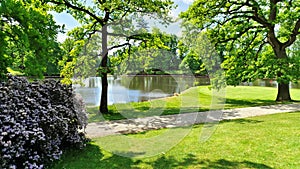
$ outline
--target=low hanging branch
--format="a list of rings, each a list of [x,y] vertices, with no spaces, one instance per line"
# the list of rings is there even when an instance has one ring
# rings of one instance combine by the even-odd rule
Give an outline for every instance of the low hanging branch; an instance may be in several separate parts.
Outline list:
[[[300,14],[297,9],[299,5],[298,2],[292,1],[270,0],[271,1],[249,0],[228,0],[220,2],[219,0],[211,0],[209,3],[205,0],[197,0],[188,10],[180,15],[186,24],[201,30],[207,30],[211,39],[215,44],[217,48],[225,49],[227,56],[225,56],[223,65],[227,72],[227,79],[228,84],[238,84],[244,79],[250,77],[254,80],[253,75],[257,77],[274,78],[279,82],[277,101],[287,101],[291,100],[288,87],[289,81],[297,80],[300,75],[300,72],[293,72],[290,70],[296,70],[300,65],[296,63],[283,62],[283,60],[288,60],[286,48],[294,44],[299,37],[300,21]],[[252,69],[257,65],[262,65],[266,67],[259,69]],[[271,64],[273,68],[277,70],[269,70]],[[245,62],[254,64],[255,65],[247,64],[245,67]],[[277,63],[276,67],[273,63]]]

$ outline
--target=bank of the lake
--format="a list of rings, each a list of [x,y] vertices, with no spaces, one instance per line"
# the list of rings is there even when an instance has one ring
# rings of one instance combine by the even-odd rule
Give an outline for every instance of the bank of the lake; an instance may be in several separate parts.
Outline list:
[[[149,116],[160,115],[164,115],[195,112],[202,111],[206,111],[212,109],[229,109],[245,107],[278,104],[275,100],[276,99],[277,89],[270,87],[244,86],[239,86],[235,87],[229,86],[224,90],[217,96],[213,94],[213,90],[208,86],[196,86],[188,89],[177,96],[172,96],[170,97],[157,99],[149,101],[141,102],[135,102],[119,104],[110,105],[109,107],[110,113],[108,114],[99,115],[98,111],[98,107],[88,107],[89,117],[89,122],[96,122],[106,120],[116,120],[128,118],[133,118]],[[294,100],[300,100],[300,89],[291,89],[291,95]],[[215,101],[218,96],[218,102]]]
[[[210,81],[209,77],[204,77],[180,75],[133,75],[125,76],[126,75],[118,77],[108,76],[108,104],[110,105],[119,103],[138,102],[146,101],[159,98],[168,97],[173,95],[177,93],[181,93],[187,89],[191,87],[209,85]],[[99,106],[100,102],[101,90],[101,77],[91,77],[83,81],[84,86],[74,85],[75,89],[77,93],[81,94],[86,104],[90,106]],[[241,86],[254,86],[273,87],[277,87],[277,82],[271,79],[263,79],[248,83],[242,83]],[[291,83],[290,86],[292,88],[300,88],[300,83]]]

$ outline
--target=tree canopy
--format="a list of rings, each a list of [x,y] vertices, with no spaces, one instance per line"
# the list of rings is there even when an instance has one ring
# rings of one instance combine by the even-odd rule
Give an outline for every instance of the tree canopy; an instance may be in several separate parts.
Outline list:
[[[100,45],[101,48],[101,37],[96,34],[89,39],[80,40],[76,40],[72,37],[68,37],[61,45],[64,54],[62,58],[59,62],[59,64],[62,68],[60,73],[63,78],[62,81],[64,84],[81,83],[85,78],[97,76],[97,69],[100,63],[100,57],[101,53],[98,49]],[[74,79],[73,81],[70,79]]]
[[[268,1],[262,0],[227,0],[223,1],[215,0],[210,1],[202,0],[196,0],[185,13],[180,13],[185,25],[192,25],[195,29],[199,29],[207,31],[209,37],[216,46],[216,49],[222,49],[218,52],[225,57],[223,67],[226,71],[227,84],[237,85],[241,82],[246,81],[252,81],[258,78],[275,78],[279,84],[278,89],[277,101],[291,100],[289,92],[289,82],[298,80],[300,63],[292,57],[288,57],[287,49],[299,38],[300,18],[300,0],[291,1],[273,0]]]
[[[0,78],[3,78],[7,72],[7,68],[9,67],[14,70],[19,71],[27,75],[41,77],[46,72],[48,63],[56,59],[54,56],[58,56],[58,44],[56,41],[56,36],[60,27],[56,25],[51,14],[48,13],[48,8],[39,1],[35,0],[28,1],[26,0],[6,0],[4,1],[0,1],[0,39],[1,43],[0,48]]]
[[[172,0],[121,0],[109,0],[111,1],[103,0],[84,1],[70,0],[44,0],[47,4],[52,5],[57,12],[61,12],[65,10],[73,16],[81,25],[80,27],[76,28],[72,31],[72,35],[78,39],[83,39],[88,38],[97,33],[101,34],[101,48],[98,49],[101,51],[101,63],[98,70],[102,80],[102,89],[100,105],[99,111],[103,113],[108,113],[107,104],[107,87],[108,89],[107,74],[109,71],[108,58],[108,54],[111,50],[131,45],[132,41],[143,40],[149,36],[150,34],[137,32],[134,25],[134,21],[144,16],[161,20],[162,23],[167,23],[171,20],[168,16],[170,11],[174,6]]]
[[[147,39],[147,40],[132,44],[131,47],[125,50],[121,49],[115,52],[114,53],[114,57],[112,57],[113,60],[117,60],[114,58],[118,58],[123,59],[118,62],[122,62],[118,67],[118,73],[123,74],[146,74],[155,72],[156,70],[162,72],[166,73],[170,73],[178,70],[179,65],[181,61],[177,55],[178,43],[179,39],[176,35],[172,34],[168,34],[160,30],[159,28],[153,27],[151,33],[151,39]]]

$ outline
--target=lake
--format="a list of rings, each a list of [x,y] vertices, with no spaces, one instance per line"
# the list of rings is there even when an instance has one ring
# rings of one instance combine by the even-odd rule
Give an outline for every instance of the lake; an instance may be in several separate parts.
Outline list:
[[[198,85],[209,85],[210,83],[209,78],[203,77],[182,76],[178,75],[174,76],[162,75],[156,75],[154,76],[124,76],[116,78],[116,80],[113,76],[108,77],[108,104],[134,102],[139,102],[144,101],[171,96],[175,93],[180,93],[188,88]],[[81,95],[87,105],[95,106],[99,106],[101,93],[101,77],[91,77],[84,80],[84,86],[75,85],[75,91]],[[277,87],[277,82],[273,80],[269,79],[264,79],[262,80],[256,80],[255,82],[247,83],[243,83],[240,85],[249,86],[256,86],[273,87]],[[300,83],[291,83],[290,86],[292,88],[300,88]]]
[[[108,91],[108,104],[134,102],[138,102],[165,97],[171,96],[175,93],[180,93],[184,90],[193,86],[198,85],[209,85],[210,82],[208,78],[197,78],[190,76],[180,76],[157,75],[153,76],[123,76],[116,79],[113,77],[108,77],[108,84],[109,82]],[[75,91],[81,95],[87,105],[98,106],[100,101],[101,91],[101,77],[91,77],[84,80],[84,86],[75,85]]]

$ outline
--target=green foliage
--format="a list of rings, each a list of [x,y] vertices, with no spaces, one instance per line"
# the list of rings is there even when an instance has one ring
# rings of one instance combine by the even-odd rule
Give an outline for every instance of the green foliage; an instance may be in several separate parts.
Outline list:
[[[67,38],[61,46],[61,47],[64,52],[63,58],[62,59],[59,63],[59,64],[62,68],[61,73],[62,78],[63,76],[62,82],[66,84],[71,84],[72,82],[71,79],[75,77],[77,79],[73,83],[79,83],[84,79],[88,77],[95,76],[97,76],[97,68],[99,67],[100,61],[100,53],[98,49],[101,44],[101,36],[100,38],[97,34],[92,36],[90,37],[92,38],[85,40],[77,40],[77,41],[73,38]]]
[[[147,38],[147,40],[141,42],[133,45],[130,48],[130,50],[120,50],[116,51],[113,58],[120,58],[119,64],[121,63],[118,68],[118,73],[122,74],[123,73],[151,73],[156,72],[156,70],[167,72],[174,70],[178,70],[179,65],[181,61],[177,54],[178,37],[175,35],[170,35],[166,33],[161,31],[157,28],[152,28],[151,36]]]
[[[60,67],[59,63],[62,59],[64,54],[64,52],[60,46],[61,46],[60,42],[53,50],[53,56],[49,58],[48,57],[48,61],[46,67],[46,73],[45,71],[44,75],[52,76],[55,75],[53,76],[57,76],[59,75],[61,70],[61,65]]]
[[[86,5],[81,1],[44,0],[58,12],[61,12],[65,10],[73,16],[82,25],[69,32],[69,34],[76,44],[81,44],[81,47],[70,51],[73,52],[69,58],[74,58],[66,62],[65,58],[61,65],[65,65],[61,73],[65,82],[70,83],[70,78],[74,76],[80,78],[84,78],[89,74],[83,72],[93,72],[98,71],[98,75],[101,76],[108,73],[114,73],[113,67],[119,66],[123,59],[128,56],[114,54],[107,59],[106,55],[108,52],[116,49],[129,50],[128,47],[138,42],[148,39],[150,35],[147,30],[148,26],[143,17],[150,17],[153,19],[157,19],[164,24],[170,23],[171,19],[168,15],[169,11],[174,7],[173,2],[169,0],[139,1],[141,0],[121,1],[117,0],[107,1],[91,1],[89,5]],[[82,45],[87,43],[88,39],[92,38],[96,34],[101,40],[99,44],[92,45],[86,49],[87,57],[81,57]],[[79,68],[80,74],[71,71],[78,69],[77,68],[76,64],[83,63],[83,60],[90,61],[88,65],[78,65],[87,67],[85,68]],[[101,56],[101,64],[97,61],[100,59],[90,56],[97,51],[98,58],[99,57]],[[109,41],[103,40],[104,39],[109,37]],[[95,63],[91,63],[94,59]]]
[[[219,53],[217,51],[216,47],[207,36],[208,32],[200,32],[196,30],[189,27],[187,27],[183,32],[184,37],[181,39],[179,47],[179,54],[181,58],[183,58],[182,62],[180,66],[186,72],[191,72],[197,75],[206,75],[210,77],[210,82],[213,88],[220,89],[226,87],[224,71],[220,66],[223,59],[223,56]]]
[[[65,10],[73,16],[81,25],[80,27],[76,28],[69,33],[75,40],[79,40],[89,38],[91,34],[102,33],[107,35],[103,36],[110,36],[111,38],[109,43],[112,47],[121,44],[120,40],[126,41],[129,40],[143,40],[140,35],[144,36],[143,35],[144,31],[141,32],[142,29],[147,29],[147,26],[144,21],[140,20],[145,16],[149,16],[154,19],[158,19],[165,24],[171,22],[171,18],[168,15],[169,12],[174,6],[172,1],[168,0],[160,1],[162,0],[144,1],[139,0],[121,1],[117,0],[105,1],[91,1],[89,5],[85,5],[82,1],[74,1],[52,0],[45,0],[52,8],[58,12]],[[107,32],[102,32],[102,29],[105,25],[111,29]],[[134,26],[134,22],[138,24],[137,30]]]
[[[0,79],[7,71],[7,67],[10,67],[15,70],[31,76],[42,77],[46,70],[47,64],[57,58],[59,54],[56,50],[58,46],[56,42],[56,37],[59,27],[55,23],[51,14],[47,14],[48,8],[39,1],[34,0],[30,1],[20,0],[6,0],[0,2],[0,33],[1,46],[0,49]]]
[[[181,70],[186,71],[189,73],[190,71],[194,74],[199,75],[206,75],[205,67],[201,60],[200,56],[193,51],[190,51],[184,58],[179,66]]]
[[[7,69],[8,73],[14,76],[19,76],[24,75],[24,74],[18,71],[16,71],[12,69],[9,67]]]
[[[222,1],[215,0],[207,2],[206,0],[196,0],[187,11],[180,15],[184,21],[183,25],[191,30],[206,30],[209,38],[216,47],[219,53],[225,60],[222,66],[226,71],[226,75],[227,83],[235,85],[245,81],[252,81],[258,78],[274,78],[280,83],[287,84],[288,82],[297,80],[300,75],[298,71],[300,67],[299,61],[294,56],[288,57],[287,52],[287,48],[293,44],[299,36],[300,20],[300,14],[299,9],[300,1],[267,1],[258,0],[248,1],[244,0],[240,1]]]
[[[299,53],[300,49],[300,39],[297,39],[293,45],[288,49],[288,56],[291,58],[298,58],[299,60],[300,56],[300,51]]]
[[[103,113],[108,113],[107,102],[108,97],[107,96],[107,74],[110,69],[110,65],[108,56],[110,51],[114,49],[130,46],[135,41],[140,40],[144,40],[145,34],[137,32],[133,25],[134,20],[140,21],[137,19],[145,16],[160,20],[164,24],[168,23],[171,19],[168,15],[170,11],[174,6],[172,0],[126,0],[122,1],[118,0],[102,1],[89,1],[88,6],[85,1],[78,1],[74,0],[70,1],[62,0],[43,0],[54,8],[58,13],[66,9],[81,25],[79,28],[74,29],[71,33],[75,40],[89,39],[94,34],[101,33],[101,62],[98,69],[102,79],[102,85],[100,105],[99,111]]]

